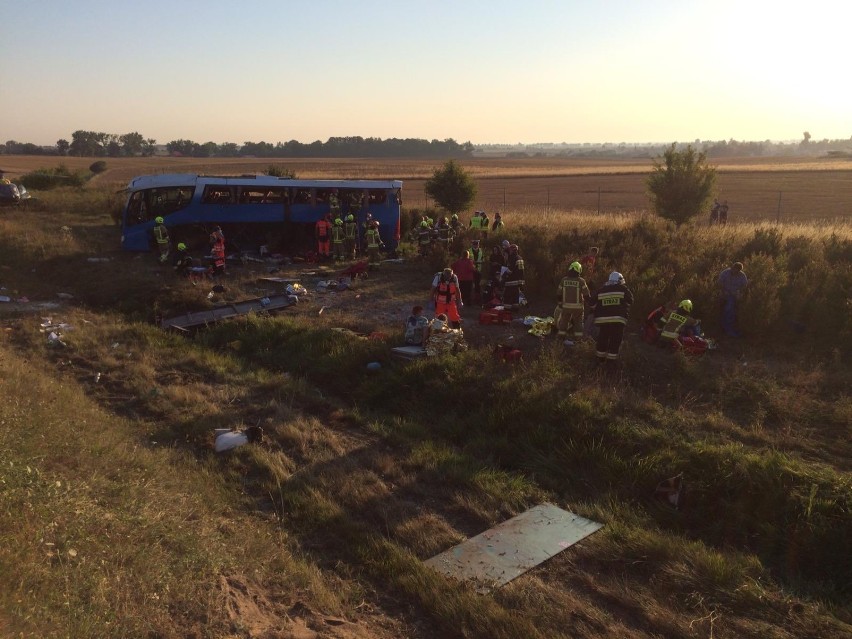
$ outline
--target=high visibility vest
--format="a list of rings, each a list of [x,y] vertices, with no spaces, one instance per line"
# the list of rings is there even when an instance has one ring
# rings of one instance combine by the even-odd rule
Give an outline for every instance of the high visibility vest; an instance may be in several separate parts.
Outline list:
[[[689,318],[674,311],[672,311],[666,320],[660,336],[669,339],[675,339],[678,337],[681,330],[688,320]]]
[[[441,280],[437,287],[436,296],[436,300],[438,303],[451,304],[456,302],[458,290],[454,282],[446,282]]]
[[[484,253],[483,249],[477,249],[471,248],[470,250],[472,259],[473,259],[476,269],[476,270],[481,272],[484,260]]]
[[[350,240],[354,240],[356,237],[357,227],[357,223],[353,222],[346,222],[344,226],[345,235],[346,239]]]
[[[432,233],[430,229],[426,228],[421,228],[418,234],[418,241],[420,245],[430,244],[432,239]]]
[[[562,308],[571,309],[578,309],[583,308],[583,289],[586,288],[585,282],[580,278],[564,277],[560,285],[561,297],[561,304]]]
[[[368,248],[379,248],[379,243],[380,237],[379,232],[375,229],[370,229],[366,232],[365,239],[367,240],[367,244]]]
[[[169,240],[169,236],[168,231],[164,224],[157,224],[154,228],[154,234],[157,244],[168,244]]]
[[[332,236],[332,242],[336,244],[342,244],[344,239],[344,231],[341,225],[336,225],[332,227],[331,238]]]

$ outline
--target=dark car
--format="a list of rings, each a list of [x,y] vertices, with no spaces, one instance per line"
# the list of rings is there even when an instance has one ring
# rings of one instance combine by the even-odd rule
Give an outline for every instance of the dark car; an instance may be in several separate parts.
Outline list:
[[[9,182],[0,182],[0,205],[5,206],[16,206],[26,202],[32,197],[23,185],[19,185]]]

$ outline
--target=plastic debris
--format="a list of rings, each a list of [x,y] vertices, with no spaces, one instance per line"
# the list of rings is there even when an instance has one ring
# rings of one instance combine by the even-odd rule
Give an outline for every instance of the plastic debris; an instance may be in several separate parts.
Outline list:
[[[243,431],[234,431],[227,429],[215,429],[215,441],[214,445],[216,452],[222,452],[236,448],[251,442],[261,442],[263,439],[263,429],[258,426],[254,426],[248,428]]]

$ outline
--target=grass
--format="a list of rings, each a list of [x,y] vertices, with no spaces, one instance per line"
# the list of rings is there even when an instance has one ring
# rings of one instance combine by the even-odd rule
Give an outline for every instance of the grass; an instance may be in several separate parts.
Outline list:
[[[40,210],[0,218],[3,285],[33,299],[48,299],[65,287],[77,297],[51,315],[73,325],[60,348],[47,346],[38,311],[6,315],[1,335],[0,470],[0,576],[0,630],[11,636],[244,636],[293,631],[297,619],[328,635],[330,618],[345,618],[362,636],[577,637],[715,636],[839,637],[849,633],[850,490],[848,325],[836,316],[804,315],[809,328],[792,340],[783,314],[833,307],[833,292],[849,284],[850,238],[845,228],[738,225],[719,230],[672,226],[636,217],[514,211],[536,311],[548,312],[561,262],[592,244],[603,246],[600,272],[619,267],[637,294],[636,317],[661,300],[689,295],[702,312],[713,307],[713,277],[728,259],[742,257],[755,288],[742,313],[753,328],[750,338],[695,361],[646,348],[629,335],[620,372],[600,372],[586,343],[569,352],[510,327],[503,333],[470,330],[471,343],[512,335],[526,355],[517,367],[498,362],[486,347],[449,357],[392,365],[388,353],[399,337],[399,312],[422,298],[435,266],[410,263],[362,281],[356,293],[305,299],[280,317],[254,316],[212,327],[190,339],[163,333],[149,322],[155,308],[167,313],[208,307],[207,291],[167,277],[145,256],[139,259],[113,251],[108,194],[95,189],[88,207],[84,195],[59,193]],[[605,524],[604,529],[488,597],[426,569],[420,561],[545,499]],[[219,456],[212,453],[212,428],[263,425],[266,442]],[[677,512],[652,498],[657,482],[683,471],[686,479],[685,505]],[[253,296],[257,273],[234,268],[226,296]],[[385,340],[362,340],[330,330],[340,325],[363,332],[385,331]],[[362,373],[368,360],[385,364],[377,376]],[[90,255],[107,255],[112,263],[87,263]]]

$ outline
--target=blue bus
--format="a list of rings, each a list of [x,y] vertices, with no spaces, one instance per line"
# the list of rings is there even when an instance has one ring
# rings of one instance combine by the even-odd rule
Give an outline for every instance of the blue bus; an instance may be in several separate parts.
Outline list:
[[[331,211],[335,198],[343,215],[354,214],[361,233],[368,213],[378,222],[382,239],[389,250],[395,250],[399,242],[402,181],[395,180],[306,180],[260,175],[236,177],[203,176],[194,174],[161,174],[135,177],[125,190],[127,199],[121,215],[122,247],[131,251],[148,251],[155,247],[152,232],[155,217],[163,217],[174,244],[181,241],[191,246],[204,239],[215,226],[221,226],[231,248],[248,249],[264,244],[274,247],[317,250],[314,240],[314,224]]]

